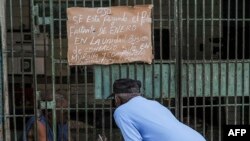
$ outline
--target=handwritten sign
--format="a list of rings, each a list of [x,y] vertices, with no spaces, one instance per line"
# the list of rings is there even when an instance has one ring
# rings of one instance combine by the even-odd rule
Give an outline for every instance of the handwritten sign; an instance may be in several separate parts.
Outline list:
[[[67,14],[68,18],[67,23],[68,49],[68,61],[69,65],[82,65],[103,64],[107,65],[117,63],[144,62],[151,64],[153,56],[152,53],[151,30],[151,13],[152,5],[144,5],[140,6],[135,6],[131,7],[127,6],[107,7],[95,8],[82,8],[76,7],[67,9]]]

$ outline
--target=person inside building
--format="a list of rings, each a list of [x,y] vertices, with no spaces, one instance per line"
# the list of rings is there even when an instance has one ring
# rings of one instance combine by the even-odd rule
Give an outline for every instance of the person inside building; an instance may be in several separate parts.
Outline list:
[[[140,92],[141,82],[137,80],[129,79],[117,79],[113,84],[113,93],[107,98],[112,98],[115,100],[115,104],[116,108],[113,115],[114,119],[122,134],[125,141],[205,141],[205,138],[201,134],[190,127],[181,122],[173,115],[169,109],[165,107],[155,100],[151,100],[144,98]]]
[[[37,117],[33,116],[27,121],[26,128],[26,136],[24,136],[23,141],[31,141],[35,140],[36,135],[38,140],[39,141],[53,141],[54,136],[53,131],[53,122],[52,110],[47,109],[49,110],[38,110],[38,112]],[[62,110],[63,108],[67,108],[68,104],[67,100],[65,98],[62,94],[57,93],[55,96],[56,108],[60,110],[56,110],[56,115],[57,135],[57,141],[69,141],[68,138],[68,129],[67,118],[66,109]],[[52,95],[47,95],[49,96],[42,96],[42,101],[51,101],[52,99]],[[35,122],[36,123],[37,131],[35,128]]]

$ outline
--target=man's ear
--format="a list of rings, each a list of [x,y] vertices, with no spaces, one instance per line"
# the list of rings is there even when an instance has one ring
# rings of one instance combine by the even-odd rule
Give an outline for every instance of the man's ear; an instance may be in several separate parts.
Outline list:
[[[121,98],[120,100],[119,96],[115,96],[114,99],[115,97],[115,103],[116,107],[120,106],[121,104]]]

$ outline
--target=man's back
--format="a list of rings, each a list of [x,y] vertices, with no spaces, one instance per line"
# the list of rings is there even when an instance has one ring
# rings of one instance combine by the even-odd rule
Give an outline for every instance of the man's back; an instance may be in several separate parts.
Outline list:
[[[115,110],[114,117],[117,124],[121,130],[124,136],[125,141],[135,141],[139,140],[148,141],[206,141],[199,133],[182,123],[178,121],[172,113],[165,107],[156,101],[148,100],[140,96],[137,96],[132,99],[126,103],[120,106]]]

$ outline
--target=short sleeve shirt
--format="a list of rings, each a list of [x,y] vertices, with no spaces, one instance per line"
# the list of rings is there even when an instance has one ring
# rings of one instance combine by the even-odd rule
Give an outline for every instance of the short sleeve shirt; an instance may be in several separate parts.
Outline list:
[[[133,98],[126,103],[120,106],[115,110],[114,114],[114,118],[117,125],[120,129],[122,133],[123,137],[125,141],[205,141],[204,137],[199,133],[186,125],[178,121],[172,113],[165,107],[156,101],[147,99],[139,96]]]

